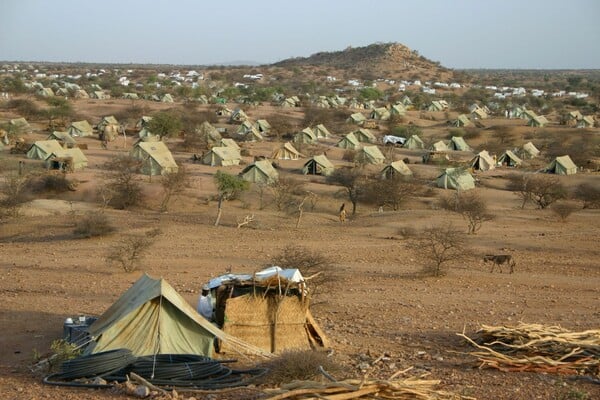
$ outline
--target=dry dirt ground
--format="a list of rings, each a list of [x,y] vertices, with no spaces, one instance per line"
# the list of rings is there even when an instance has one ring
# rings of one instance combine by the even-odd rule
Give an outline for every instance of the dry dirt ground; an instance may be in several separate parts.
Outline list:
[[[373,374],[384,378],[401,369],[414,367],[410,374],[428,373],[430,378],[442,380],[441,388],[480,399],[600,399],[600,386],[563,376],[532,373],[508,373],[478,369],[476,360],[467,354],[471,349],[455,333],[464,331],[470,336],[482,325],[512,325],[521,322],[560,326],[577,331],[600,328],[600,211],[579,209],[565,222],[559,222],[550,210],[520,209],[519,198],[503,188],[502,170],[480,174],[477,192],[487,200],[496,220],[485,223],[481,231],[466,238],[472,255],[450,266],[445,276],[437,278],[417,278],[425,259],[400,236],[400,228],[421,229],[447,220],[466,230],[466,224],[459,216],[436,209],[433,196],[413,199],[400,210],[380,212],[359,204],[358,214],[341,225],[336,212],[342,200],[321,178],[305,178],[309,188],[319,195],[314,209],[306,211],[297,229],[295,217],[277,212],[272,203],[260,211],[256,191],[249,192],[239,201],[226,202],[221,227],[213,227],[217,204],[206,199],[215,192],[212,176],[216,168],[189,163],[189,154],[175,153],[176,160],[187,165],[193,178],[192,187],[174,201],[168,213],[156,212],[160,193],[157,179],[142,178],[149,199],[144,207],[126,211],[105,210],[118,232],[98,239],[77,239],[73,234],[73,221],[99,205],[94,201],[96,185],[102,180],[101,163],[123,149],[123,143],[114,142],[104,151],[96,139],[88,139],[89,169],[72,175],[81,182],[77,191],[57,199],[40,199],[23,208],[22,217],[0,224],[0,399],[110,399],[124,396],[110,391],[43,386],[40,376],[29,371],[34,355],[48,353],[51,342],[61,336],[65,317],[102,314],[142,273],[164,278],[194,305],[202,283],[230,268],[235,272],[249,272],[263,268],[288,245],[299,245],[321,253],[333,262],[333,283],[314,297],[313,314],[331,340],[335,358],[344,366],[346,377],[362,375],[359,366],[384,354],[388,357],[375,366]],[[141,232],[159,226],[163,232],[138,271],[127,273],[105,262],[111,248],[127,234]],[[512,253],[517,263],[514,274],[491,272],[480,256],[492,253]],[[588,173],[561,179],[570,187],[583,181],[598,183],[600,176]],[[282,171],[301,177],[296,170],[302,162],[282,163]],[[256,221],[237,230],[236,221],[251,213]],[[251,145],[251,153],[267,152],[273,143]],[[435,175],[436,167],[418,166],[420,176]],[[327,153],[339,165],[341,153]],[[243,166],[226,168],[230,172],[238,172]]]

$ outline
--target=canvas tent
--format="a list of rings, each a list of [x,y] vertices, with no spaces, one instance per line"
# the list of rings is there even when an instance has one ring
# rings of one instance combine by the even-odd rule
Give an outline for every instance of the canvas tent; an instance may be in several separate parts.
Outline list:
[[[203,121],[199,127],[195,129],[194,134],[199,135],[204,137],[209,144],[215,144],[219,142],[222,138],[222,137],[218,130],[212,125],[207,121]]]
[[[380,107],[372,110],[370,114],[370,118],[372,119],[379,120],[389,120],[391,116],[390,110],[385,107]]]
[[[222,138],[219,143],[220,147],[229,147],[238,150],[238,153],[241,149],[240,147],[234,139],[228,138]]]
[[[522,149],[521,154],[520,154],[522,158],[534,158],[538,156],[540,152],[534,145],[532,142],[529,142],[524,145],[523,145]]]
[[[312,129],[313,132],[317,138],[317,139],[330,137],[331,135],[327,128],[322,124],[319,124],[313,128]]]
[[[458,151],[470,151],[472,150],[461,136],[453,136],[450,141],[448,145],[448,149]]]
[[[313,144],[317,142],[317,138],[315,134],[311,128],[308,127],[294,135],[294,142],[296,143]]]
[[[510,167],[515,167],[521,164],[522,160],[515,154],[510,150],[506,150],[505,152],[501,154],[498,158],[497,163],[498,165],[502,165]]]
[[[440,141],[433,143],[430,149],[434,151],[447,151],[448,149],[448,145],[446,145],[446,143],[440,140]]]
[[[84,137],[89,136],[93,134],[93,127],[85,120],[81,120],[83,121],[78,121],[74,122],[69,126],[67,131],[71,136],[78,137]]]
[[[52,153],[61,151],[63,148],[57,140],[45,140],[41,141],[37,141],[33,143],[27,152],[26,156],[30,159],[45,160],[49,157]]]
[[[152,117],[150,116],[143,116],[137,121],[136,125],[136,129],[141,129],[147,126],[148,124],[152,119]]]
[[[259,160],[247,166],[240,172],[239,176],[243,179],[250,182],[266,184],[270,184],[277,181],[279,179],[279,175],[269,160]]]
[[[360,143],[354,134],[351,132],[346,135],[339,140],[336,146],[341,148],[353,150],[357,150],[361,146]]]
[[[555,158],[548,166],[545,170],[545,172],[561,175],[571,175],[577,173],[577,167],[568,155],[563,155],[565,156],[560,156]]]
[[[287,350],[308,350],[316,348],[330,347],[327,338],[312,317],[309,308],[308,290],[303,276],[298,269],[283,269],[273,266],[251,274],[228,274],[211,279],[206,285],[210,291],[210,296],[214,301],[214,321],[225,333],[238,338],[267,352],[276,353]],[[229,343],[224,342],[221,347],[223,352],[229,352]]]
[[[425,146],[423,141],[416,135],[412,135],[412,136],[408,138],[405,142],[402,147],[405,148],[413,150],[416,149],[424,149]]]
[[[142,162],[140,169],[140,173],[147,175],[161,175],[178,171],[178,167],[170,151],[167,147],[164,142],[159,141],[157,142],[137,142],[130,153],[132,157]]]
[[[398,176],[408,176],[412,175],[412,172],[406,164],[402,160],[398,160],[391,163],[387,165],[382,169],[381,173],[381,177],[385,179],[392,179]]]
[[[489,154],[485,149],[476,155],[470,162],[470,165],[473,170],[487,171],[495,168],[495,162],[493,158]]]
[[[352,123],[358,124],[359,125],[363,123],[366,119],[366,117],[361,113],[354,113],[348,118],[347,122]]]
[[[302,170],[303,174],[318,175],[322,175],[327,176],[331,174],[334,170],[334,165],[329,161],[325,155],[315,155],[305,163]]]
[[[373,143],[377,143],[377,138],[367,129],[361,128],[354,131],[353,132],[354,135],[359,142]]]
[[[467,115],[463,114],[462,114],[457,117],[457,118],[453,123],[454,126],[459,127],[467,127],[472,125],[472,124]]]
[[[266,352],[229,335],[219,329],[197,313],[195,309],[163,279],[154,279],[144,274],[91,325],[87,329],[92,342],[86,347],[85,354],[91,354],[123,348],[128,349],[136,356],[159,354],[192,354],[214,357],[214,337],[241,351],[266,356]]]
[[[256,121],[255,126],[258,131],[262,133],[267,133],[271,130],[271,126],[267,120],[263,119],[260,119]]]
[[[297,151],[290,142],[286,142],[284,145],[276,149],[273,153],[271,157],[272,159],[289,160],[296,160],[303,155]]]
[[[441,175],[437,177],[436,181],[436,185],[441,188],[448,189],[463,190],[467,190],[475,188],[475,180],[467,170],[460,168],[446,168]]]
[[[580,121],[578,121],[576,127],[579,128],[593,128],[595,123],[594,118],[594,117],[590,115],[591,116],[586,116],[582,117]]]
[[[359,150],[356,155],[355,162],[363,164],[381,164],[385,162],[385,157],[377,146],[366,146]]]
[[[72,147],[76,146],[76,142],[74,138],[67,133],[69,132],[53,131],[47,138],[46,140],[57,140],[62,146],[67,147]]]
[[[87,168],[88,162],[87,158],[80,148],[76,147],[68,149],[62,149],[58,151],[54,151],[46,160],[46,164],[49,168],[64,171],[73,172]]]
[[[212,147],[207,153],[202,156],[202,163],[207,165],[214,166],[228,166],[239,165],[241,160],[241,156],[239,150],[233,147]]]
[[[26,119],[21,117],[22,118],[17,118],[9,120],[9,130],[14,133],[20,134],[29,133],[32,131],[31,127],[27,121]]]

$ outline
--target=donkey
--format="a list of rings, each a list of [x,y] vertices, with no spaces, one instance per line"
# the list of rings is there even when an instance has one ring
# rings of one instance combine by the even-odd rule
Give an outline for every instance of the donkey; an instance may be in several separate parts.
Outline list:
[[[514,271],[516,264],[511,255],[486,255],[482,258],[485,263],[492,262],[492,267],[490,272],[493,272],[496,266],[497,266],[501,274],[502,272],[502,265],[505,264],[509,266],[511,275]]]

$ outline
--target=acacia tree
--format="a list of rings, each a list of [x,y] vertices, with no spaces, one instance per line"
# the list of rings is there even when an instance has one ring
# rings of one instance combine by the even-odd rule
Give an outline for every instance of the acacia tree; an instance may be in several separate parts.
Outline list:
[[[523,200],[521,208],[524,208],[525,204],[530,201],[534,203],[540,209],[545,209],[553,203],[566,197],[567,193],[565,188],[556,177],[548,175],[532,174],[528,175],[510,175],[508,188],[516,193]]]
[[[238,194],[248,189],[250,183],[238,177],[218,170],[214,177],[218,192],[218,211],[215,226],[219,225],[222,213],[222,208],[223,202],[228,200],[234,197]]]
[[[355,167],[350,169],[346,168],[340,169],[336,169],[327,179],[328,183],[336,184],[343,187],[352,205],[352,215],[355,215],[357,204],[365,190],[368,180],[360,168]]]
[[[163,111],[152,115],[152,120],[149,121],[147,127],[150,132],[161,137],[167,137],[172,136],[179,133],[182,128],[182,122],[180,117],[174,113],[169,111]]]
[[[281,177],[276,181],[272,182],[269,186],[269,188],[274,198],[274,202],[276,206],[278,211],[281,211],[292,201],[294,194],[303,191],[303,186],[301,182],[295,179],[286,177]]]
[[[0,199],[0,212],[4,211],[6,213],[15,217],[19,216],[20,206],[28,200],[26,192],[29,176],[21,175],[16,174],[10,174],[6,176],[4,182],[0,187],[0,194],[2,194],[2,199]]]
[[[440,204],[442,208],[458,213],[468,222],[468,234],[475,234],[481,227],[484,222],[493,219],[493,215],[487,211],[487,205],[484,200],[480,198],[477,194],[473,192],[461,193],[457,192],[454,196],[441,197]]]
[[[379,207],[391,206],[394,211],[398,210],[401,204],[414,194],[417,188],[415,184],[411,181],[395,175],[392,179],[374,179],[369,182],[363,194],[362,199],[366,202],[373,204]]]
[[[429,262],[423,267],[423,272],[429,275],[440,276],[444,274],[444,267],[452,261],[460,259],[465,256],[464,239],[463,234],[457,230],[450,224],[430,227],[422,231],[418,236],[413,239],[411,246],[419,252]]]

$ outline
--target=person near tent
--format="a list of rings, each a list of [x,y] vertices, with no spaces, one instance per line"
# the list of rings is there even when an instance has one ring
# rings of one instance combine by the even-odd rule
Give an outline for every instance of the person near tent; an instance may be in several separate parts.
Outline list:
[[[206,319],[210,321],[214,320],[213,315],[213,306],[209,288],[206,286],[204,286],[198,301],[197,312],[201,315]]]

